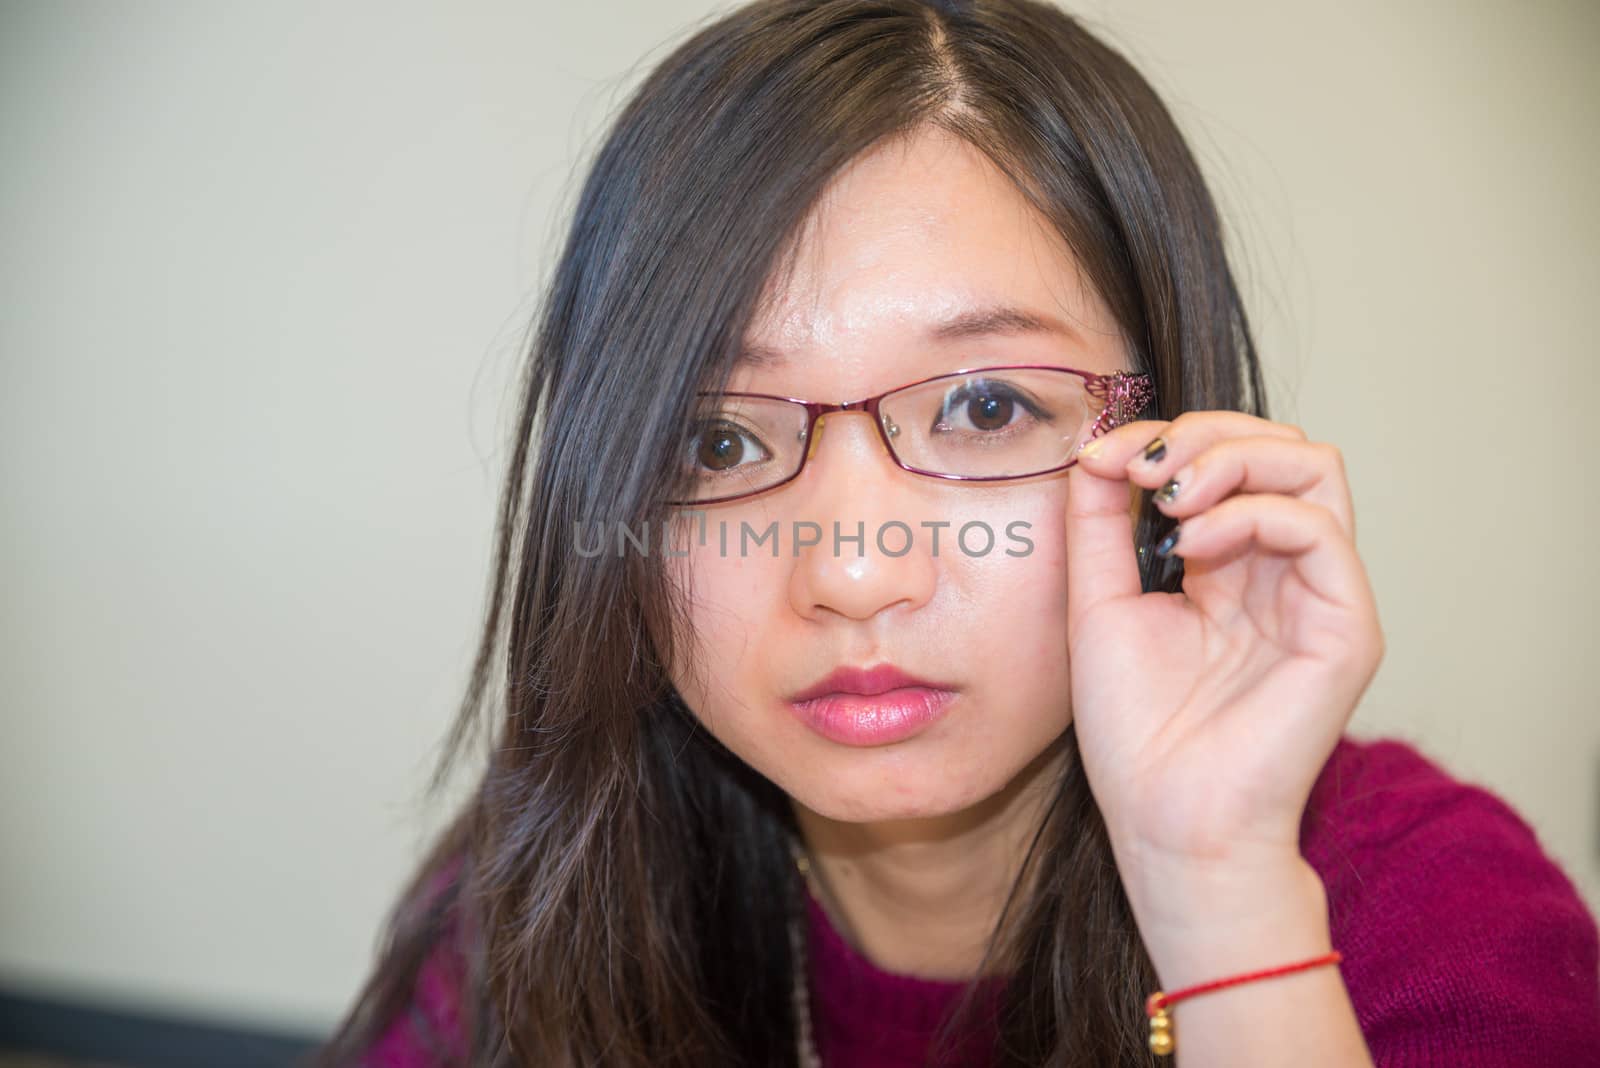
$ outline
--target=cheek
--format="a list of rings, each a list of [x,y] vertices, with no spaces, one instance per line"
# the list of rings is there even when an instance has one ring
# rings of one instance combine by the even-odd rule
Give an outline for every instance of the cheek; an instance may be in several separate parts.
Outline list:
[[[703,714],[734,705],[759,689],[762,650],[778,639],[775,622],[783,608],[782,561],[755,555],[742,559],[696,548],[685,557],[671,561],[672,578],[685,597],[688,631],[677,636],[671,672],[672,682],[689,705],[708,723],[711,717]]]
[[[786,599],[787,561],[756,554],[744,559],[712,553],[692,553],[674,564],[675,577],[686,596],[688,633],[678,635],[670,679],[700,726],[736,756],[792,796],[806,798],[828,787],[828,762],[799,720],[783,714],[780,697],[797,680],[784,674],[787,664],[808,662],[813,651],[799,646],[808,636],[788,620],[792,615]]]
[[[1000,550],[984,558],[953,557],[949,566],[959,570],[972,611],[964,630],[968,637],[964,655],[971,671],[981,678],[992,705],[1003,705],[1047,719],[1058,718],[1057,729],[1064,729],[1067,693],[1065,544],[1062,517],[1066,497],[1051,484],[1048,490],[1008,499],[992,520],[1003,533],[1011,522],[1024,522],[1013,537],[1002,537]],[[1013,557],[1005,554],[1006,547],[1026,555]]]

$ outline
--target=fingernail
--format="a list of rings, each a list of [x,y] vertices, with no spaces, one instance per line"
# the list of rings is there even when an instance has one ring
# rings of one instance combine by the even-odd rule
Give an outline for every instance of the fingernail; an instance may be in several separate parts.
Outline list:
[[[1085,458],[1094,459],[1099,457],[1102,451],[1102,443],[1100,439],[1092,439],[1080,445],[1078,451],[1079,456]]]
[[[1148,462],[1155,463],[1160,461],[1166,454],[1166,443],[1162,437],[1157,437],[1146,446],[1143,452],[1143,459]]]
[[[1155,492],[1155,498],[1164,503],[1169,503],[1175,498],[1179,491],[1181,483],[1175,478],[1169,480]]]
[[[1173,551],[1178,542],[1181,526],[1173,529],[1155,548],[1155,552],[1158,557],[1167,558]]]

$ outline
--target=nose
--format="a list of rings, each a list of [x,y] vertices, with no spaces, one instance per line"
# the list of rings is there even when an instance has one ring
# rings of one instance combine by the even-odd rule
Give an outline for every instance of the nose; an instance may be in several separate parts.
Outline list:
[[[814,521],[818,528],[805,531],[817,543],[796,548],[788,593],[796,613],[815,620],[832,615],[863,621],[890,610],[913,611],[928,602],[937,586],[938,568],[927,522],[939,518],[931,483],[899,468],[883,445],[869,414],[863,411],[831,412],[818,420],[800,483],[798,519]],[[832,425],[832,433],[823,433],[824,424]]]

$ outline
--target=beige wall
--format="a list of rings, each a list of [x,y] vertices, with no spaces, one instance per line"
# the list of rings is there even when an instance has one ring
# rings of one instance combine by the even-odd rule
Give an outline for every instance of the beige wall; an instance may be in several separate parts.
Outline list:
[[[433,817],[411,804],[462,681],[484,585],[509,377],[573,171],[610,107],[706,3],[361,5],[85,2],[8,4],[0,15],[0,335],[5,739],[0,751],[0,981],[301,1028],[330,1024],[364,972],[379,920]],[[1192,134],[1248,256],[1244,272],[1280,417],[1344,448],[1357,499],[1361,548],[1378,589],[1390,651],[1355,727],[1403,736],[1512,799],[1596,904],[1600,731],[1593,666],[1597,583],[1587,407],[1596,392],[1591,314],[1599,291],[1597,179],[1600,20],[1592,3],[1103,1],[1081,6],[1152,75]]]

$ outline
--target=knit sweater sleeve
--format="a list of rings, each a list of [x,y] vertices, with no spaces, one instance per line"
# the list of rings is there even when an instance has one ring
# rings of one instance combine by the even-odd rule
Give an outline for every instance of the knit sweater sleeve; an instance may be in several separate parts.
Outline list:
[[[1326,884],[1332,944],[1344,954],[1341,971],[1376,1068],[1554,1066],[1594,1063],[1600,1049],[1600,939],[1595,920],[1565,872],[1543,849],[1535,832],[1502,798],[1482,787],[1457,780],[1406,742],[1393,739],[1355,740],[1346,736],[1314,787],[1302,828],[1302,850]]]

